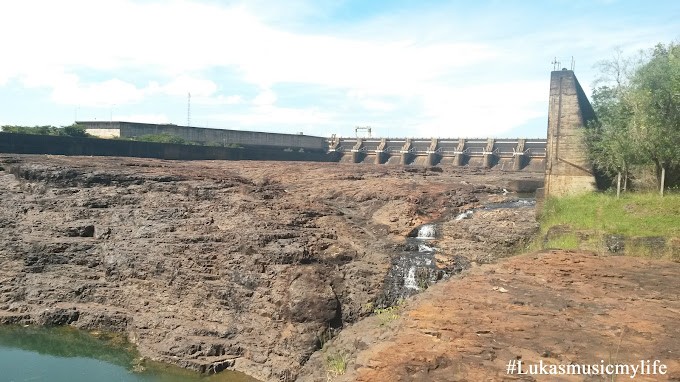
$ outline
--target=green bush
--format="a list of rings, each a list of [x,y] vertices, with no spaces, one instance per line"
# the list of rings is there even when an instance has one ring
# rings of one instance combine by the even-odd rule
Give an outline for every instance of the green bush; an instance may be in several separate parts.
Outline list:
[[[2,130],[3,132],[24,134],[39,135],[64,136],[79,137],[87,137],[91,136],[86,131],[85,126],[74,124],[68,126],[58,127],[49,125],[37,126],[30,126],[8,125],[2,126]]]
[[[186,145],[191,143],[180,137],[168,134],[154,134],[150,135],[145,135],[134,138],[134,140],[148,142],[164,143],[177,144],[182,144]]]
[[[85,127],[75,124],[68,126],[64,126],[62,129],[63,134],[67,136],[76,137],[88,137],[90,136],[86,131]]]

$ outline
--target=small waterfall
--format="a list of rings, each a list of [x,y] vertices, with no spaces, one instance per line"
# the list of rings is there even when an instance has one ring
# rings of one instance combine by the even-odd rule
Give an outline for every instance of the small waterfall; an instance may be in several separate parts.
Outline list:
[[[387,307],[392,306],[400,300],[418,293],[430,285],[470,267],[470,261],[464,256],[448,254],[446,257],[450,259],[448,264],[439,264],[435,258],[437,241],[437,226],[433,224],[425,224],[409,232],[401,252],[392,257],[392,265],[384,281],[382,293],[375,302],[377,307]],[[468,210],[457,215],[454,220],[458,221],[471,218],[477,211],[479,217],[480,211],[486,210],[533,207],[536,201],[531,198],[518,198],[497,203],[488,203],[480,207]]]
[[[382,294],[376,302],[378,306],[383,307],[391,306],[398,302],[399,300],[418,293],[444,276],[442,271],[437,266],[434,256],[437,251],[436,244],[437,228],[435,224],[425,224],[411,232],[403,247],[403,251],[393,258],[391,268],[386,276]]]
[[[420,289],[418,286],[415,275],[416,275],[416,270],[415,266],[413,266],[409,268],[408,272],[404,277],[404,288],[418,291]]]
[[[418,229],[417,239],[434,239],[436,235],[436,228],[434,224],[427,224],[422,226],[421,226],[419,230]]]
[[[455,221],[458,221],[469,218],[472,216],[473,212],[473,210],[471,210],[461,213],[455,217]]]

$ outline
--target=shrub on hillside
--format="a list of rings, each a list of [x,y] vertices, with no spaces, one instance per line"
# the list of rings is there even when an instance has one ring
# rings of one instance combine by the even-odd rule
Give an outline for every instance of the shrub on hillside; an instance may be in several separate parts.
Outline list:
[[[191,144],[191,143],[180,137],[168,134],[151,134],[149,135],[145,135],[134,138],[135,140],[140,141],[161,143],[182,144]]]

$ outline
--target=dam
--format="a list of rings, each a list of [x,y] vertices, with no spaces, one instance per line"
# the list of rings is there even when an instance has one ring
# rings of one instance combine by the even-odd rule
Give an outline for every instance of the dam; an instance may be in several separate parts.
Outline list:
[[[433,167],[466,167],[508,171],[539,172],[546,173],[546,194],[563,194],[594,189],[595,179],[587,154],[583,133],[589,121],[595,118],[593,110],[573,71],[564,69],[551,72],[547,138],[466,138],[416,137],[404,138],[382,137],[341,137],[334,134],[329,138],[319,136],[224,129],[119,121],[76,121],[92,138],[84,138],[0,133],[0,153],[136,157],[179,160],[258,160],[332,162],[364,164]],[[165,135],[179,138],[188,144],[178,144],[141,141],[145,136]]]
[[[517,171],[525,169],[531,171],[541,171],[545,168],[546,147],[547,141],[543,139],[441,139],[437,138],[425,139],[405,138],[401,139],[383,138],[335,138],[330,141],[329,154],[333,155],[335,161],[355,163],[362,163],[433,166],[465,166],[491,168],[495,167],[502,170]]]
[[[101,138],[119,138],[134,139],[149,135],[157,135],[162,134],[176,136],[188,142],[215,148],[229,148],[238,147],[256,151],[261,150],[278,151],[284,150],[290,153],[286,158],[291,158],[297,153],[308,153],[304,160],[350,163],[362,163],[396,165],[435,166],[465,166],[500,169],[506,171],[526,171],[541,172],[545,170],[545,164],[547,140],[538,138],[534,139],[516,138],[510,139],[480,138],[475,139],[461,138],[366,138],[333,136],[329,138],[299,134],[284,134],[171,125],[162,125],[117,121],[104,122],[98,121],[79,121],[78,124],[84,126],[88,134]],[[185,150],[194,151],[199,150],[188,145]],[[214,158],[207,155],[206,159],[221,159],[225,157]],[[309,153],[324,154],[310,157]],[[196,155],[186,155],[192,158]]]

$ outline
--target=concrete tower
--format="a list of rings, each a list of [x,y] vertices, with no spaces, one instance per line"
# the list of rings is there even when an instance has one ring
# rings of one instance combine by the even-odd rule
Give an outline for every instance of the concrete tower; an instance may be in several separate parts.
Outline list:
[[[596,190],[596,181],[592,164],[589,160],[586,145],[584,139],[584,130],[588,122],[595,118],[594,111],[572,70],[551,71],[546,161],[546,171],[544,191],[544,196],[555,196],[572,195]]]

